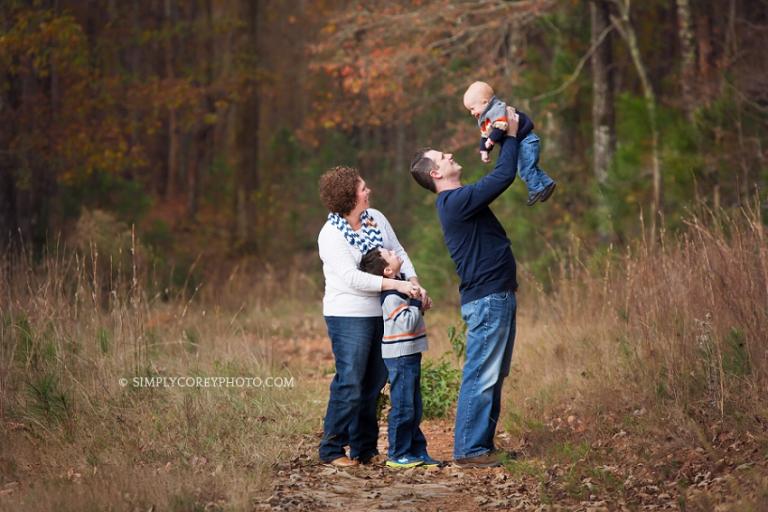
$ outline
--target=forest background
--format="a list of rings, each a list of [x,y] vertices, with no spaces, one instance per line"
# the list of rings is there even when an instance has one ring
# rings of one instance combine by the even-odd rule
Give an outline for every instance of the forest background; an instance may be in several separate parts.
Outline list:
[[[476,1],[206,0],[0,0],[0,505],[19,510],[164,510],[317,509],[338,502],[355,511],[375,504],[477,510],[478,491],[495,508],[635,509],[649,507],[695,510],[765,510],[768,506],[768,243],[765,220],[768,143],[768,0],[484,0]],[[520,179],[492,205],[511,240],[521,282],[515,354],[497,441],[523,455],[498,473],[393,475],[380,468],[364,468],[366,483],[322,471],[315,456],[333,364],[321,312],[323,280],[315,239],[326,218],[317,190],[318,177],[332,165],[354,165],[373,189],[372,201],[390,220],[436,304],[428,318],[431,347],[423,366],[428,438],[435,457],[450,459],[452,414],[464,348],[455,272],[442,238],[432,195],[416,185],[407,173],[412,152],[426,145],[454,153],[468,183],[489,172],[477,153],[478,128],[460,101],[465,87],[475,79],[490,82],[500,97],[530,115],[543,142],[541,165],[559,184],[550,200],[530,208]],[[269,376],[297,385],[290,389],[147,389],[128,384],[134,379],[179,376]]]
[[[374,189],[373,199],[391,219],[429,287],[439,294],[454,282],[452,265],[443,247],[431,196],[409,179],[408,165],[415,148],[429,145],[457,153],[468,182],[489,171],[476,157],[476,126],[460,102],[465,86],[478,78],[493,84],[499,96],[531,116],[543,141],[542,166],[559,181],[556,201],[524,209],[525,188],[519,179],[496,204],[519,261],[540,279],[575,238],[593,251],[624,244],[642,235],[642,224],[677,229],[691,207],[738,208],[766,185],[766,59],[760,45],[765,40],[766,6],[764,1],[700,1],[588,2],[582,1],[462,2],[239,2],[235,1],[57,2],[4,2],[0,65],[3,69],[0,140],[0,244],[17,248],[21,238],[37,253],[59,240],[85,239],[100,222],[105,231],[132,227],[163,286],[182,286],[195,259],[198,274],[248,259],[272,264],[271,272],[300,267],[320,277],[314,241],[325,216],[315,185],[321,172],[340,163],[358,167]]]

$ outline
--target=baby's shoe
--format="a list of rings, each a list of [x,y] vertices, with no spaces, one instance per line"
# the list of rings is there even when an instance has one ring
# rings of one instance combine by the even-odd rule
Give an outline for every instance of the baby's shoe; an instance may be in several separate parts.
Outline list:
[[[552,194],[556,186],[556,182],[553,182],[538,192],[533,193],[529,193],[528,198],[527,205],[531,206],[537,202],[543,202],[547,200]]]
[[[541,196],[542,191],[531,193],[528,194],[527,206],[532,206],[537,202],[538,202]]]
[[[545,202],[552,194],[556,187],[556,182],[552,182],[551,184],[546,187],[545,188],[545,189],[541,191],[540,196],[538,200],[541,202]]]

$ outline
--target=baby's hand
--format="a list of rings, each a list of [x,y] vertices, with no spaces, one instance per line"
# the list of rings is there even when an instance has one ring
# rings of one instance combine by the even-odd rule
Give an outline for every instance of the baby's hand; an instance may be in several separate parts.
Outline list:
[[[490,161],[489,154],[487,151],[481,151],[480,153],[482,162],[487,163],[491,162]]]

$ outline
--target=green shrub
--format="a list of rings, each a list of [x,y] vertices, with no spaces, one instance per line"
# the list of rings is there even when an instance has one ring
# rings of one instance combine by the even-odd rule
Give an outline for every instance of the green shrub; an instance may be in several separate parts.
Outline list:
[[[457,401],[461,378],[461,371],[454,366],[443,356],[439,361],[428,361],[422,365],[421,386],[424,418],[434,418],[445,417]]]

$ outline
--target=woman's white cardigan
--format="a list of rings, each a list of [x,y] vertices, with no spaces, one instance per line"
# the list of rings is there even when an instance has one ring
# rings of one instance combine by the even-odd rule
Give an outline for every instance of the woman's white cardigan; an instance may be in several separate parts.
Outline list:
[[[325,280],[325,290],[323,302],[323,316],[366,317],[381,316],[383,311],[379,300],[383,276],[376,276],[360,271],[358,267],[363,255],[360,250],[348,243],[339,229],[327,221],[318,235],[319,254],[322,261]],[[414,267],[387,219],[379,210],[368,208],[368,212],[373,218],[382,233],[384,248],[395,251],[403,260],[401,271],[407,280],[416,275]],[[362,230],[358,230],[358,234],[362,235]]]

